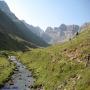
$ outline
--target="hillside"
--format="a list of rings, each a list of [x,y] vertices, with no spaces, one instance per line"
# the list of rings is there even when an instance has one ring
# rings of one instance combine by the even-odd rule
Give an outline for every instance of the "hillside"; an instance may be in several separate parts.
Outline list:
[[[15,33],[17,29],[16,29],[14,24],[11,20],[5,13],[0,10],[0,50],[21,50],[28,49],[28,47],[36,48],[37,46],[31,43],[24,40],[17,35]]]
[[[32,33],[31,31],[26,28],[28,27],[24,27],[26,26],[21,22],[15,22],[7,15],[2,11],[0,9],[0,49],[17,49],[15,50],[19,49],[19,50],[23,49],[27,49],[27,47],[32,47],[30,48],[34,47],[33,48],[40,46],[43,47],[48,45],[48,44],[44,42],[41,38]]]
[[[49,45],[41,38],[32,32],[32,30],[31,30],[20,20],[11,12],[6,2],[4,1],[0,1],[0,44],[1,42],[0,49],[4,48],[2,49],[19,49],[19,50],[23,49],[27,49],[27,47],[35,48],[38,47],[45,47]],[[5,44],[6,42],[6,46]]]
[[[29,42],[23,41],[25,40],[20,40],[12,38],[12,37],[7,34],[0,32],[0,50],[12,50],[16,51],[19,50],[26,50],[30,48],[36,48],[37,46]],[[0,28],[0,30],[1,30],[1,29]]]
[[[34,71],[34,75],[36,78],[35,87],[42,87],[46,90],[90,90],[90,27],[88,27],[83,29],[85,30],[71,40],[62,44],[54,45],[44,49],[35,49],[29,52],[24,53],[20,54],[21,56],[21,62],[25,64],[28,68],[30,70]]]

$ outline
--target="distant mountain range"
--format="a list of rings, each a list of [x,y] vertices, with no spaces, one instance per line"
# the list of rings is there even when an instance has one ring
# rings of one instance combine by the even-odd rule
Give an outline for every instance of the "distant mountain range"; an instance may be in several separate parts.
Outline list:
[[[81,31],[82,30],[84,29],[81,29],[87,27],[90,23],[86,23],[80,27],[81,26],[75,25],[68,25],[62,24],[58,27],[53,27],[55,28],[49,27],[47,27],[46,31],[45,29],[45,33],[40,27],[35,27],[32,25],[30,25],[23,20],[19,20],[10,10],[8,6],[5,1],[0,1],[0,49],[13,49],[17,50],[26,49],[29,47],[34,47],[32,48],[41,47],[45,47],[49,45],[50,44],[52,44],[64,42],[72,38],[76,35],[76,33]]]
[[[90,22],[86,22],[88,23],[84,23],[82,26],[76,25],[72,24],[74,25],[68,25],[62,24],[58,27],[53,27],[55,28],[49,27],[47,27],[46,31],[45,29],[45,33],[40,27],[33,27],[32,25],[26,24],[28,25],[24,24],[31,29],[29,30],[32,30],[33,32],[34,33],[40,37],[49,44],[52,44],[61,43],[69,40],[76,36],[76,34],[84,30],[86,29],[84,28],[90,27]]]
[[[45,31],[45,32],[39,27],[35,27],[26,23],[25,21],[22,22],[34,33],[38,36],[40,37],[45,41],[50,44],[58,43],[67,41],[68,40],[74,37],[76,33],[80,31],[80,27],[77,25],[68,25],[62,24],[58,27],[53,27],[55,28],[49,27],[48,26],[46,30]]]
[[[66,41],[73,37],[78,31],[79,33],[80,27],[77,25],[68,25],[62,24],[58,27],[53,27],[55,28],[49,27],[47,28],[45,32],[47,35],[51,37],[51,39],[49,43],[57,43]]]

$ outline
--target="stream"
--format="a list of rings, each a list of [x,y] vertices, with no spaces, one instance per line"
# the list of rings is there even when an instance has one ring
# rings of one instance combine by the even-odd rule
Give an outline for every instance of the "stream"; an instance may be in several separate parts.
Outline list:
[[[17,60],[15,56],[10,56],[9,58],[11,61],[15,63],[17,68],[15,70],[13,75],[12,75],[10,80],[6,83],[5,84],[3,88],[1,89],[0,90],[32,90],[30,88],[34,83],[35,80],[32,76],[31,72],[29,70],[28,71],[26,67]]]

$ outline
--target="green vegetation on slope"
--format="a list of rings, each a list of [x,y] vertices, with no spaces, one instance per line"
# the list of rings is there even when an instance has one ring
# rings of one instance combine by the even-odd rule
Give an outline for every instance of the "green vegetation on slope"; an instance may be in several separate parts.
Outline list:
[[[31,71],[31,69],[34,70],[34,73],[36,77],[36,81],[35,85],[38,86],[42,85],[45,89],[46,90],[90,90],[90,29],[88,28],[79,35],[77,36],[72,40],[68,42],[66,42],[62,44],[55,45],[44,49],[35,49],[29,52],[23,53],[21,56],[21,62],[24,63]]]
[[[0,87],[5,84],[5,80],[6,82],[10,77],[10,76],[12,73],[15,67],[14,64],[9,62],[4,56],[0,56]]]
[[[29,48],[36,48],[37,46],[29,42],[23,41],[25,40],[21,40],[14,38],[13,38],[7,34],[0,32],[0,50],[9,50],[13,51],[22,50],[27,50]],[[0,28],[0,30],[1,30],[1,29]]]
[[[28,49],[28,47],[32,48],[48,46],[48,44],[39,37],[37,36],[27,28],[24,24],[24,23],[17,19],[16,20],[16,21],[11,19],[11,18],[2,11],[0,9],[0,48],[3,50],[13,50],[11,49],[16,50],[21,50],[26,49],[24,50]]]

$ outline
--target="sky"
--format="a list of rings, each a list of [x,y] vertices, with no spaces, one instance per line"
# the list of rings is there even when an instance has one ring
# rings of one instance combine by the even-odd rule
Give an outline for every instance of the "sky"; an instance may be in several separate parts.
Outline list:
[[[72,24],[76,24],[80,25],[86,22],[89,22],[90,20],[90,0],[3,0],[6,1],[9,6],[11,11],[21,20],[25,20],[28,23],[32,25],[41,27],[44,31],[48,26],[54,27],[57,27],[61,25],[59,24],[68,24],[66,25]]]

